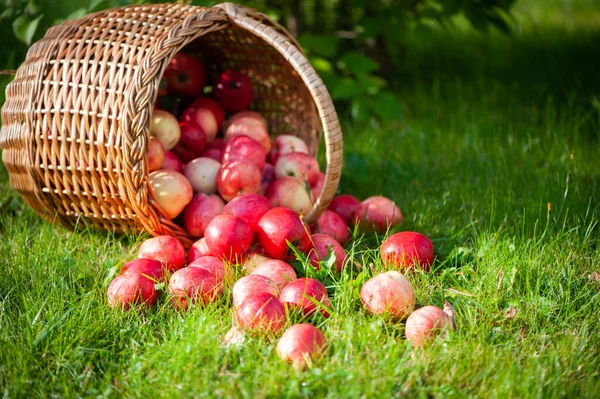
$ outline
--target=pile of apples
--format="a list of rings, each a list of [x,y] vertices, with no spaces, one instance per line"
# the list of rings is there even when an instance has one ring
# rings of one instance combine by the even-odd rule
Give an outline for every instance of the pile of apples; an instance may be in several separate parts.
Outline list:
[[[309,155],[306,143],[297,137],[282,134],[272,141],[265,121],[258,113],[247,110],[253,99],[252,81],[241,72],[228,70],[217,77],[210,90],[211,97],[205,96],[206,76],[203,63],[189,55],[180,52],[165,71],[166,94],[191,100],[178,119],[166,110],[156,109],[152,116],[148,157],[151,184],[158,204],[165,216],[184,227],[197,240],[187,252],[177,237],[159,236],[143,241],[137,259],[127,262],[107,289],[109,306],[125,309],[153,307],[157,301],[157,283],[164,283],[173,308],[183,312],[194,306],[201,307],[220,300],[224,292],[229,292],[235,323],[226,337],[226,342],[237,342],[248,334],[280,335],[276,350],[282,359],[301,369],[326,350],[326,338],[322,331],[306,321],[329,317],[333,311],[328,291],[322,282],[314,278],[298,277],[295,267],[301,261],[318,270],[326,259],[332,259],[332,273],[342,273],[350,267],[344,246],[351,238],[351,228],[367,233],[384,233],[402,222],[402,212],[389,198],[374,196],[361,201],[350,195],[340,195],[334,198],[314,226],[308,226],[301,216],[309,211],[323,186],[324,176],[316,159]],[[434,257],[433,245],[427,236],[414,232],[400,232],[387,237],[380,249],[382,263],[390,270],[373,277],[362,285],[360,297],[367,312],[398,320],[406,319],[406,336],[416,346],[430,339],[436,331],[454,326],[452,310],[428,306],[414,311],[415,297],[412,285],[401,272],[417,268],[428,271]],[[296,319],[304,323],[293,324]]]
[[[266,121],[259,113],[248,110],[253,98],[253,88],[251,79],[239,71],[227,70],[218,76],[207,91],[205,68],[196,58],[181,52],[175,56],[165,71],[165,89],[163,95],[174,103],[187,104],[178,117],[165,109],[155,109],[151,117],[148,161],[149,179],[159,207],[167,218],[173,219],[195,237],[202,237],[207,224],[211,217],[220,213],[226,203],[243,194],[262,194],[274,205],[287,207],[299,213],[308,213],[323,187],[325,175],[320,171],[318,161],[309,154],[309,149],[303,140],[291,135],[280,135],[272,141]],[[211,97],[203,94],[209,90]]]

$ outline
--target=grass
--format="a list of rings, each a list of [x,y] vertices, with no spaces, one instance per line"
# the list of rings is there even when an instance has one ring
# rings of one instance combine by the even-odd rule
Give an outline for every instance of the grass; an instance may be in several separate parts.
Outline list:
[[[354,126],[345,122],[345,164],[340,190],[362,198],[378,193],[396,199],[406,218],[399,230],[417,230],[432,237],[438,258],[431,273],[410,273],[419,303],[441,305],[448,299],[457,310],[457,331],[423,349],[413,350],[403,337],[403,325],[364,314],[357,296],[364,275],[348,274],[336,279],[332,318],[314,320],[324,331],[331,344],[326,357],[302,374],[279,362],[274,352],[275,339],[257,338],[238,348],[222,348],[218,342],[232,324],[228,291],[218,304],[178,315],[163,297],[160,306],[145,314],[115,312],[106,305],[106,288],[113,270],[135,256],[140,237],[114,237],[109,234],[86,231],[74,233],[41,221],[9,188],[7,172],[0,166],[0,391],[7,397],[131,396],[136,397],[502,397],[598,397],[600,393],[600,282],[588,277],[599,271],[598,228],[600,196],[598,171],[600,114],[597,97],[600,84],[595,74],[600,58],[597,49],[587,46],[599,31],[544,31],[537,28],[511,39],[461,33],[412,42],[399,73],[408,83],[398,88],[406,106],[402,123],[379,126]],[[376,248],[382,237],[360,236],[350,252],[356,262],[382,271]]]

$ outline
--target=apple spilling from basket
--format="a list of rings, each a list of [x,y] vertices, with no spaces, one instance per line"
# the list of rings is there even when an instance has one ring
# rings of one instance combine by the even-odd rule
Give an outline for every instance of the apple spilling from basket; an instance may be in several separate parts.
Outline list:
[[[303,139],[289,135],[279,135],[272,141],[265,118],[249,109],[253,98],[252,79],[238,71],[227,70],[218,76],[208,90],[205,69],[202,63],[191,55],[178,53],[167,67],[161,95],[173,96],[186,105],[178,116],[164,109],[155,109],[151,118],[148,157],[149,180],[158,205],[164,216],[179,224],[197,240],[187,252],[177,238],[169,236],[154,237],[142,243],[137,259],[127,262],[108,288],[108,301],[111,306],[126,309],[152,307],[157,301],[157,286],[165,285],[172,304],[179,312],[221,301],[224,292],[229,292],[236,322],[224,339],[229,344],[243,341],[246,335],[280,335],[276,350],[281,358],[302,369],[326,349],[326,338],[319,329],[310,324],[316,316],[326,319],[336,310],[331,308],[330,293],[322,282],[314,278],[298,276],[298,262],[319,270],[328,259],[332,274],[339,274],[354,266],[349,264],[344,246],[352,237],[351,231],[383,233],[402,222],[402,212],[389,198],[374,196],[361,201],[350,195],[340,195],[334,198],[314,226],[307,226],[302,216],[310,211],[323,186],[325,177]],[[388,237],[379,248],[382,262],[390,271],[376,275],[362,285],[360,297],[366,311],[396,321],[406,319],[405,335],[416,347],[428,341],[439,331],[453,327],[453,309],[427,306],[415,310],[415,295],[411,283],[401,272],[419,268],[427,272],[434,258],[433,243],[424,235],[414,232],[399,232]]]

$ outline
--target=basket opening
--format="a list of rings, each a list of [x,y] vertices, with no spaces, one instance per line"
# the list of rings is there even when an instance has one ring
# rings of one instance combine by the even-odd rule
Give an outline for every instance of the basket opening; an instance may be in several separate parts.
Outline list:
[[[305,140],[312,155],[316,156],[318,152],[320,136],[322,129],[312,96],[299,75],[284,57],[273,46],[253,33],[235,26],[205,34],[191,41],[179,51],[193,55],[200,59],[207,69],[207,84],[215,81],[221,72],[227,69],[237,70],[249,76],[253,82],[254,96],[250,109],[258,112],[267,120],[269,132],[272,138],[282,134],[289,134],[297,136]]]
[[[178,52],[194,55],[203,62],[207,71],[207,86],[215,81],[221,72],[227,69],[238,70],[252,79],[254,95],[250,109],[258,112],[266,119],[269,133],[272,138],[282,134],[289,134],[302,138],[306,143],[311,154],[316,157],[318,153],[322,127],[315,101],[302,78],[286,58],[271,44],[256,34],[237,25],[224,25],[219,29],[214,29],[207,33],[203,32],[171,51],[164,62],[165,67]],[[157,235],[166,227],[176,233],[188,246],[187,232],[167,219],[155,201],[151,190],[147,186],[141,190],[147,192],[150,207],[158,217],[160,225],[146,223],[146,230],[154,230]],[[182,100],[178,110],[181,112],[194,98]],[[155,82],[162,80],[162,74],[154,78]],[[152,108],[158,99],[155,96]],[[142,184],[149,184],[146,179]]]

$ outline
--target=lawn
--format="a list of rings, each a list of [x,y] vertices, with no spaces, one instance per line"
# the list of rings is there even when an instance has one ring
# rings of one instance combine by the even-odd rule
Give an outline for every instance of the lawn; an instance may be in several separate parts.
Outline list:
[[[6,170],[0,166],[0,389],[5,397],[125,396],[130,397],[447,397],[600,397],[600,262],[599,241],[600,195],[600,84],[599,15],[575,10],[568,20],[550,12],[541,16],[523,7],[516,9],[528,27],[511,38],[460,30],[412,38],[398,67],[397,92],[404,105],[400,123],[355,125],[344,114],[345,162],[340,191],[364,198],[378,193],[394,199],[404,213],[404,224],[395,230],[417,230],[433,238],[437,259],[430,273],[407,274],[416,289],[417,303],[441,306],[446,299],[455,307],[458,329],[427,347],[415,350],[404,338],[404,326],[365,314],[357,294],[365,274],[348,273],[336,278],[332,318],[312,320],[324,330],[330,344],[326,356],[304,372],[296,371],[276,358],[273,339],[255,338],[240,347],[222,347],[219,342],[231,325],[229,292],[216,304],[179,315],[165,300],[149,313],[121,312],[107,307],[105,290],[115,269],[136,255],[142,237],[115,237],[106,233],[87,231],[72,232],[44,222],[10,190]],[[359,234],[347,248],[353,259],[371,274],[383,270],[376,247],[383,237]]]

